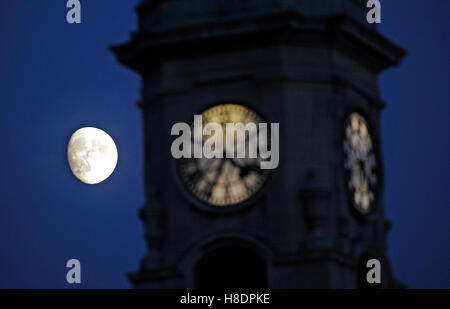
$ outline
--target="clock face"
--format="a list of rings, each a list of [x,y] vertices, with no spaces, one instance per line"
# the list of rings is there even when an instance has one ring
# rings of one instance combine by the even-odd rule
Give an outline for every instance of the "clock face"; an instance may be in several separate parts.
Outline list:
[[[202,201],[210,205],[219,207],[235,205],[247,200],[260,190],[268,176],[268,170],[260,169],[260,163],[261,159],[259,155],[255,158],[249,158],[248,154],[249,140],[258,136],[249,136],[249,134],[257,134],[257,132],[249,133],[245,133],[246,156],[238,159],[236,155],[233,158],[215,158],[182,158],[177,160],[177,168],[183,183],[190,193]],[[244,106],[235,104],[221,104],[210,108],[202,113],[203,128],[209,122],[218,123],[222,128],[224,140],[224,154],[226,151],[226,123],[241,123],[243,124],[254,123],[258,126],[263,120],[258,114]],[[203,136],[203,141],[195,141],[192,137],[192,143],[204,143],[209,136]],[[245,141],[236,139],[234,142],[234,150],[236,154],[237,144]],[[270,148],[270,135],[267,140]]]
[[[370,133],[368,124],[362,116],[356,113],[352,113],[347,119],[345,125],[345,134],[343,146],[345,163],[344,164],[346,175],[349,196],[354,207],[360,214],[368,214],[373,210],[375,203],[377,183],[378,182],[377,159],[372,138]]]

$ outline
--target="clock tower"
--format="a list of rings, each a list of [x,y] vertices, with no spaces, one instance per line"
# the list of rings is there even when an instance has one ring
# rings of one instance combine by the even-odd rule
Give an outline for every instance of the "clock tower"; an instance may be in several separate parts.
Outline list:
[[[256,287],[277,288],[319,288],[398,287],[387,257],[386,239],[391,224],[384,214],[383,195],[383,165],[380,135],[380,117],[385,104],[380,98],[378,77],[381,72],[400,63],[405,51],[388,40],[366,21],[366,0],[146,0],[138,4],[139,28],[128,43],[112,48],[120,62],[139,73],[142,78],[141,100],[137,103],[143,112],[145,144],[145,182],[147,201],[140,212],[149,249],[139,270],[128,276],[136,288]],[[193,124],[194,115],[203,115],[203,123],[278,123],[279,164],[272,170],[261,169],[257,158],[173,158],[171,148],[176,137],[171,134],[174,123]],[[366,280],[367,261],[376,258],[381,264],[381,284],[369,285]]]

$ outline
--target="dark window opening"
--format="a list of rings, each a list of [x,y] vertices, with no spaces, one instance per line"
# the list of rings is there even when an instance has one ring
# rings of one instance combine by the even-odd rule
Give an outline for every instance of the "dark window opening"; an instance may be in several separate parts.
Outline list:
[[[200,260],[195,269],[196,288],[267,288],[266,264],[263,258],[248,248],[237,246],[226,246],[214,250],[205,254]]]

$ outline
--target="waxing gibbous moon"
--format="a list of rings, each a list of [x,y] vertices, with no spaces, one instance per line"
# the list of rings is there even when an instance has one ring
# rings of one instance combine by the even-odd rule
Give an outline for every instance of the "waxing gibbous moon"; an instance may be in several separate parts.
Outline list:
[[[67,153],[70,167],[74,175],[83,182],[89,184],[96,184],[101,182],[108,178],[112,173],[116,166],[118,158],[118,154],[116,146],[112,138],[105,131],[92,127],[84,127],[74,132],[69,141]]]

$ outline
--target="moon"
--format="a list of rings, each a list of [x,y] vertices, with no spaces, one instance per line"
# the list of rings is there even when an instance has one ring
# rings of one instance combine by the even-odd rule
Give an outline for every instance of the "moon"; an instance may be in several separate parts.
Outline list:
[[[117,148],[113,140],[107,133],[100,129],[92,127],[84,127],[74,132],[69,140],[67,153],[68,157],[68,161],[72,172],[79,180],[87,184],[96,184],[101,182],[108,178],[113,172],[116,166],[118,158],[118,153]]]

